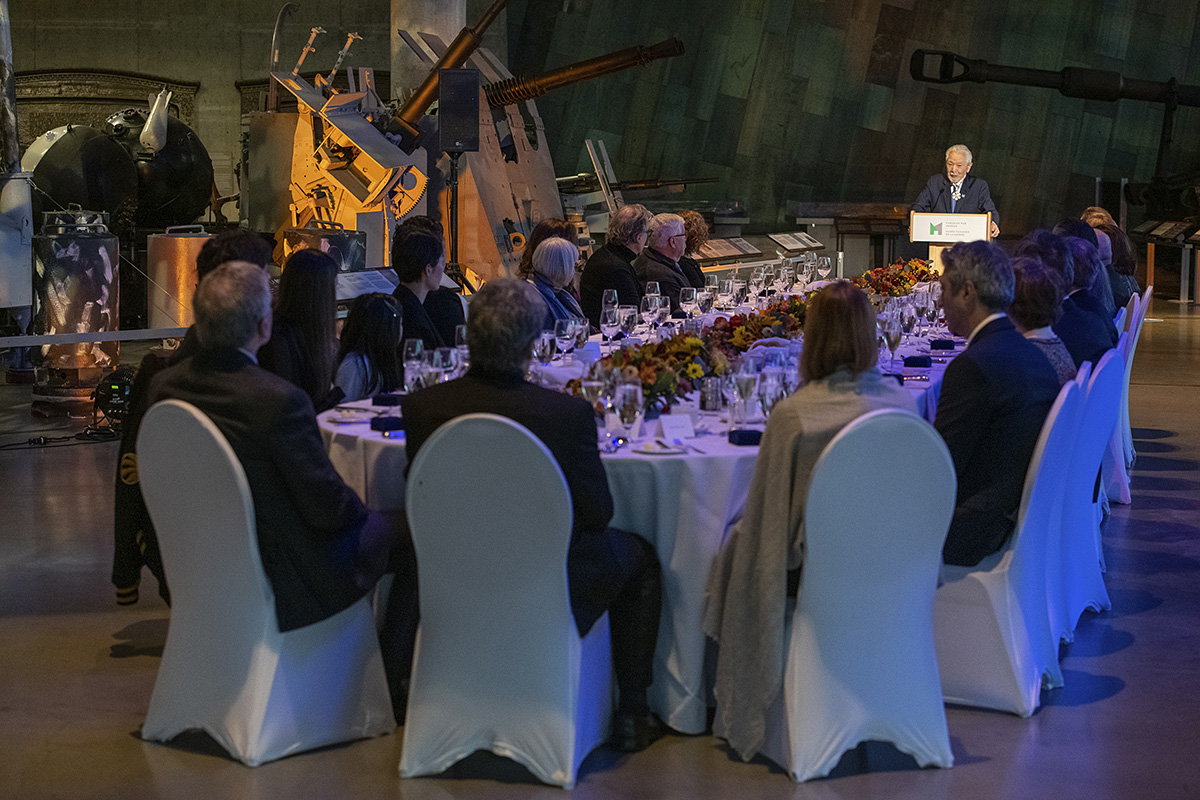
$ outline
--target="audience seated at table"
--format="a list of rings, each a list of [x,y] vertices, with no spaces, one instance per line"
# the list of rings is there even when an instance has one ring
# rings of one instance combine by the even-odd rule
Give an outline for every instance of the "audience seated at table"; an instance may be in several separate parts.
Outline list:
[[[1065,218],[1055,225],[1052,232],[1067,239],[1075,262],[1077,271],[1081,253],[1089,252],[1089,259],[1095,263],[1093,278],[1083,293],[1086,297],[1086,301],[1079,304],[1111,323],[1117,309],[1113,296],[1110,283],[1101,276],[1103,261],[1101,255],[1100,233],[1081,219]],[[1094,248],[1094,253],[1079,247],[1072,239],[1081,241]],[[1113,340],[1115,345],[1116,338],[1114,334]]]
[[[439,288],[445,269],[445,246],[441,237],[430,232],[411,228],[398,228],[393,240],[392,253],[392,266],[400,280],[392,295],[399,301],[407,338],[421,339],[426,349],[448,346],[448,342],[441,335],[423,304],[428,295]]]
[[[679,312],[680,289],[690,285],[677,260],[684,254],[686,243],[683,219],[675,214],[658,214],[651,219],[648,228],[647,245],[632,263],[643,293],[648,282],[657,282],[662,295],[669,299],[671,313]]]
[[[1030,257],[1018,257],[1012,261],[1015,282],[1014,295],[1008,314],[1018,332],[1039,348],[1048,359],[1056,372],[1060,387],[1075,377],[1077,370],[1069,352],[1063,343],[1054,333],[1052,327],[1061,314],[1062,290],[1057,281],[1038,260]]]
[[[270,340],[259,350],[258,361],[263,368],[290,381],[305,391],[317,412],[333,407],[341,398],[332,385],[337,347],[335,332],[336,324],[336,286],[337,264],[327,254],[315,249],[302,249],[293,253],[286,262],[280,279]]]
[[[543,328],[553,330],[558,320],[584,320],[583,314],[577,301],[568,288],[574,280],[580,251],[573,243],[561,238],[549,238],[540,243],[532,257],[532,272],[528,279],[530,284],[537,290],[545,306]]]
[[[342,391],[344,401],[355,401],[378,394],[394,391],[402,386],[402,366],[399,359],[399,345],[403,332],[403,321],[398,303],[393,296],[380,293],[368,293],[358,297],[351,303],[340,339],[337,371],[334,384]]]
[[[1074,259],[1066,239],[1044,230],[1030,232],[1018,245],[1014,254],[1039,259],[1052,275],[1057,277],[1066,295],[1062,304],[1062,314],[1053,327],[1054,332],[1063,341],[1078,368],[1085,360],[1095,364],[1111,346],[1111,341],[1103,322],[1097,315],[1081,308],[1070,295],[1076,288],[1076,283]]]
[[[616,290],[619,305],[639,307],[643,294],[641,284],[633,267],[633,262],[645,246],[651,214],[643,205],[629,204],[621,207],[610,216],[606,243],[595,250],[585,264],[580,280],[580,306],[594,329],[599,329],[604,290]]]
[[[790,571],[801,569],[804,553],[804,511],[809,478],[821,451],[846,424],[870,410],[894,407],[916,412],[915,400],[891,377],[882,375],[877,367],[876,322],[874,310],[865,293],[848,282],[836,282],[817,293],[808,304],[800,369],[805,385],[773,408],[766,426],[743,516],[733,529],[711,567],[706,594],[705,632],[719,644],[715,688],[718,708],[714,731],[747,761],[763,742],[765,712],[782,685],[785,657],[783,629]]]
[[[456,327],[465,323],[465,311],[463,298],[459,289],[454,286],[446,285],[447,279],[443,278],[438,287],[427,293],[422,304],[434,327],[446,345],[453,345]],[[394,237],[414,231],[429,233],[444,241],[444,229],[440,222],[423,215],[416,215],[405,218],[397,227]]]
[[[288,631],[319,622],[347,608],[372,588],[392,560],[412,560],[412,548],[398,519],[367,510],[353,491],[344,484],[326,455],[309,395],[294,384],[259,367],[253,354],[270,338],[273,323],[267,274],[259,267],[243,262],[224,263],[201,281],[193,301],[200,348],[196,354],[161,372],[151,383],[150,402],[176,398],[194,405],[208,417],[224,435],[244,469],[254,503],[255,526],[263,568],[272,587],[279,630]]]
[[[403,404],[408,462],[413,463],[425,442],[439,426],[461,415],[478,412],[500,414],[525,426],[549,449],[563,472],[571,494],[574,520],[566,565],[571,605],[580,635],[584,635],[607,609],[610,618],[613,664],[620,696],[611,745],[626,752],[645,748],[661,733],[661,724],[650,715],[645,692],[650,685],[661,604],[661,571],[654,548],[640,536],[608,527],[614,506],[598,450],[594,411],[586,401],[528,383],[525,379],[533,342],[542,329],[546,307],[537,291],[525,281],[499,278],[488,282],[474,295],[467,324],[471,366],[465,376],[405,396]]]
[[[704,287],[704,276],[701,268],[697,260],[697,256],[701,248],[710,239],[707,223],[704,218],[699,212],[692,210],[684,210],[678,214],[684,220],[685,237],[685,253],[679,257],[678,262],[688,281],[689,285],[701,291]]]
[[[117,602],[120,606],[138,602],[142,566],[148,567],[157,580],[159,594],[169,605],[170,599],[155,533],[141,493],[137,469],[136,443],[142,417],[149,406],[148,396],[151,379],[163,369],[197,352],[199,347],[194,325],[188,328],[180,346],[174,350],[157,349],[143,357],[130,389],[129,408],[123,421],[114,494],[114,556],[111,580],[116,589]],[[234,229],[213,236],[204,243],[196,258],[197,283],[220,264],[230,261],[242,261],[264,268],[271,263],[272,251],[268,241],[253,231]]]
[[[1009,258],[997,244],[978,241],[956,245],[942,253],[942,301],[946,323],[952,334],[967,337],[967,349],[948,364],[941,388],[935,423],[952,456],[958,480],[956,507],[943,552],[945,564],[972,566],[1001,549],[1013,529],[1026,472],[1043,423],[1060,389],[1056,372],[1041,350],[1018,333],[1005,313],[1014,297],[1014,276]],[[1057,235],[1041,232],[1060,243]]]

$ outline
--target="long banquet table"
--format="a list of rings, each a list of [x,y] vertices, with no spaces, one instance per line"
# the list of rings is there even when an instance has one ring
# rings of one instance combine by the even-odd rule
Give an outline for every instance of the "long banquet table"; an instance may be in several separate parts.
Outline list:
[[[652,709],[672,728],[683,733],[701,733],[706,729],[707,687],[705,660],[708,645],[702,630],[704,591],[709,566],[731,526],[740,518],[754,470],[758,447],[729,445],[724,433],[725,425],[710,416],[698,427],[719,430],[690,441],[691,450],[680,454],[643,454],[631,446],[602,456],[614,502],[613,526],[640,534],[654,545],[663,568],[664,600],[650,698]],[[368,416],[387,408],[371,408],[369,400],[349,405],[368,412],[327,411],[317,418],[331,461],[343,478],[372,509],[403,509],[407,460],[402,436],[386,437],[370,429]],[[928,375],[927,380],[905,381],[922,414],[932,420],[945,364],[926,370],[905,370],[910,374]]]

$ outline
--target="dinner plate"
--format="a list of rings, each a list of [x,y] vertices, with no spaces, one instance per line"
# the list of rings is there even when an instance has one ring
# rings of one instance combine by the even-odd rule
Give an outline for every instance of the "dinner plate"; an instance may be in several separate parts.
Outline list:
[[[338,413],[332,414],[326,419],[333,424],[351,424],[368,423],[377,414],[367,412],[347,411],[339,411]]]
[[[674,447],[664,447],[653,442],[648,442],[633,448],[631,452],[647,455],[677,455],[686,453],[686,449]]]

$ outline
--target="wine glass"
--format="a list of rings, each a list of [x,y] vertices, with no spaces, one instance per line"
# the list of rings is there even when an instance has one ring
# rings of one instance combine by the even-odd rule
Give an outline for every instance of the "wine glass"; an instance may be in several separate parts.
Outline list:
[[[644,295],[657,296],[661,294],[660,285],[659,281],[647,281]]]
[[[440,347],[433,351],[435,355],[435,360],[439,367],[440,371],[438,378],[438,382],[445,382],[457,377],[458,365],[458,353],[456,348],[450,347]]]
[[[890,312],[885,318],[883,324],[883,330],[884,338],[890,352],[891,359],[889,367],[893,371],[895,367],[895,352],[901,340],[902,334],[901,322],[898,314],[894,312]]]
[[[638,382],[623,382],[617,384],[614,394],[613,403],[617,414],[628,436],[632,433],[632,428],[642,410],[643,402],[642,385]]]
[[[467,338],[467,327],[464,323],[455,326],[454,344],[458,355],[458,363],[460,370],[464,373],[469,364],[469,350]]]
[[[697,288],[688,286],[681,288],[680,292],[679,303],[680,307],[687,315],[689,319],[694,315],[697,307],[696,301],[697,293]]]
[[[573,319],[560,319],[555,321],[554,326],[554,338],[557,345],[558,352],[562,353],[565,361],[566,354],[573,347],[575,340],[575,324]]]
[[[598,405],[605,386],[605,382],[598,378],[588,375],[581,380],[581,387],[584,398],[592,405],[593,409],[598,410]]]
[[[919,323],[923,320],[927,320],[930,312],[930,294],[928,290],[921,289],[914,292],[912,298],[914,308]],[[918,323],[918,336],[921,335],[920,328],[922,327]]]
[[[425,356],[423,368],[421,372],[422,386],[428,387],[441,382],[444,370],[442,359],[439,353],[439,348],[431,348],[425,351]]]
[[[776,404],[784,397],[784,369],[779,366],[770,365],[764,368],[759,378],[758,393],[764,416],[768,417]]]
[[[910,303],[903,303],[900,307],[900,313],[901,327],[905,338],[908,338],[915,326],[917,315],[914,306]]]
[[[586,347],[591,331],[590,324],[586,318],[577,318],[573,318],[575,335],[575,349],[580,350]]]
[[[549,365],[552,361],[555,354],[556,339],[554,330],[546,329],[540,333],[534,344],[534,354],[537,361],[544,367]]]
[[[732,303],[734,290],[734,281],[731,279],[726,279],[720,282],[718,291],[717,300],[718,305],[723,309],[728,309]]]
[[[600,316],[600,326],[601,332],[610,353],[612,352],[612,339],[620,329],[620,325],[618,319],[618,308],[603,309]]]
[[[732,288],[733,302],[735,307],[744,304],[748,296],[747,287],[747,282],[742,279],[733,279],[732,284]]]
[[[616,308],[618,304],[618,294],[616,289],[605,289],[602,293],[602,310]]]
[[[832,270],[832,259],[826,255],[821,257],[817,258],[816,266],[816,270],[821,279],[823,280],[827,279]]]
[[[708,313],[712,310],[715,292],[706,288],[706,291],[697,292],[696,299],[696,305],[697,309],[702,315]]]
[[[414,392],[423,386],[422,378],[424,363],[424,342],[420,339],[406,339],[403,344],[402,351],[402,357],[404,368],[405,392]]]
[[[647,295],[642,298],[639,309],[639,315],[642,323],[649,328],[653,328],[657,320],[657,310],[658,306],[657,301],[658,295]]]
[[[620,330],[626,337],[632,336],[637,325],[638,317],[638,308],[634,306],[631,305],[627,306],[618,306],[617,310],[618,314],[617,318]]]

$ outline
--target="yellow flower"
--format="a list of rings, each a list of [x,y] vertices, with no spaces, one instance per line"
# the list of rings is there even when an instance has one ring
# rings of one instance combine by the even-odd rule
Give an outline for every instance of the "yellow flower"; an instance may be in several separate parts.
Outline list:
[[[685,372],[685,376],[690,379],[695,379],[703,377],[704,373],[703,367],[697,363],[693,362],[688,364]]]

